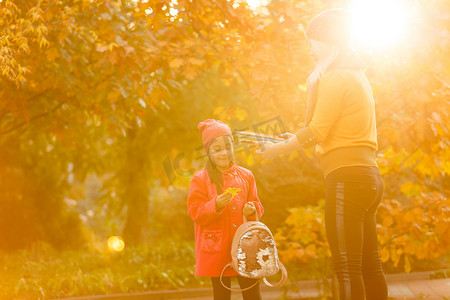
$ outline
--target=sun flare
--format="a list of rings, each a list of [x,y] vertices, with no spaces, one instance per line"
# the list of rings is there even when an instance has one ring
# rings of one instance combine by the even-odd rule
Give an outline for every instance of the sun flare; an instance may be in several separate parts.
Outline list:
[[[352,24],[353,37],[355,44],[374,49],[385,49],[399,43],[407,37],[412,10],[403,0],[355,0],[351,3],[349,8],[353,15]]]

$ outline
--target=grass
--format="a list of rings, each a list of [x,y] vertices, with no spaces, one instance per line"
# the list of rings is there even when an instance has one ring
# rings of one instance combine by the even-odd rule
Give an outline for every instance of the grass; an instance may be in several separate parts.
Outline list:
[[[205,286],[209,281],[194,276],[195,261],[193,244],[186,242],[172,242],[168,241],[157,245],[126,248],[122,253],[113,253],[94,251],[70,251],[58,252],[45,245],[37,250],[16,252],[12,254],[0,253],[0,299],[42,299],[89,295],[138,292],[154,290]]]
[[[126,247],[124,251],[117,253],[95,250],[73,251],[58,251],[45,244],[41,244],[37,247],[12,253],[0,253],[0,300],[7,299],[46,299],[93,295],[140,292],[171,289],[210,287],[210,278],[194,277],[195,265],[194,241],[172,240],[166,240],[150,245],[135,247]],[[316,262],[302,265],[292,263],[286,265],[289,273],[289,280],[324,280],[331,277],[330,263]],[[440,267],[448,262],[449,257],[447,256],[437,262],[423,263],[415,271],[432,270],[426,267]],[[446,273],[440,273],[435,276],[447,278],[450,274]]]

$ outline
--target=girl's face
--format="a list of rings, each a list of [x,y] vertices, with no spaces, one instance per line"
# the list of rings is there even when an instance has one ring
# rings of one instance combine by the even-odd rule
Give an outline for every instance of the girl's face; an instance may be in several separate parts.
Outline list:
[[[229,168],[229,166],[233,159],[233,146],[232,141],[230,136],[222,136],[215,139],[211,144],[209,150],[209,154],[211,159],[215,164],[218,169],[223,171]]]

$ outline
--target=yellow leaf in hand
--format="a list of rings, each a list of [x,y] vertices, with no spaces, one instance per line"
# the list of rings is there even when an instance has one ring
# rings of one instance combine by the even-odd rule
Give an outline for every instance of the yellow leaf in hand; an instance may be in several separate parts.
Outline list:
[[[232,187],[228,188],[225,191],[225,193],[228,193],[232,194],[232,197],[236,196],[240,191],[243,191],[239,188],[230,188]]]

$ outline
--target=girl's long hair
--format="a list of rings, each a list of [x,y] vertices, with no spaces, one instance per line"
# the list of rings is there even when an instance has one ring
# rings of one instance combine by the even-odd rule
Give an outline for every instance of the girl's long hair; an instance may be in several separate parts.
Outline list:
[[[330,66],[338,57],[340,53],[340,50],[338,46],[333,45],[325,43],[316,40],[310,39],[311,47],[315,50],[314,52],[317,56],[317,62],[315,67],[308,77],[307,81],[308,85],[313,85],[317,80],[321,80],[320,79]]]
[[[211,183],[215,184],[218,195],[222,194],[223,186],[223,178],[222,174],[216,167],[210,156],[208,154],[208,160],[206,164],[206,169],[211,180]]]
[[[216,165],[212,159],[210,154],[208,152],[208,159],[205,167],[208,174],[211,180],[211,183],[215,184],[218,195],[222,194],[223,192],[223,176],[221,172],[217,169]],[[230,157],[230,161],[233,161],[233,150]],[[233,140],[232,136],[228,136],[231,138],[231,144],[233,144]]]

